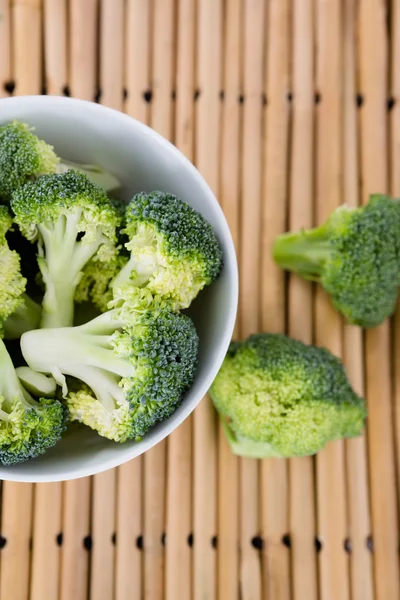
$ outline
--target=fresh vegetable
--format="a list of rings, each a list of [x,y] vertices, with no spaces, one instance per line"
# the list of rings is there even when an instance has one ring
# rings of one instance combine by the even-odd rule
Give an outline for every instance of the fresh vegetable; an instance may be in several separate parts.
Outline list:
[[[70,326],[73,322],[75,292],[84,267],[91,258],[96,255],[98,260],[105,263],[115,257],[116,229],[120,220],[117,211],[109,201],[104,191],[90,182],[86,176],[76,171],[68,171],[63,174],[44,175],[34,182],[28,183],[14,192],[11,203],[15,221],[26,238],[38,242],[39,266],[46,288],[43,303],[42,327],[53,327]]]
[[[256,334],[241,342],[232,343],[223,365],[210,390],[211,397],[219,414],[233,452],[242,456],[263,458],[268,457],[286,457],[312,455],[322,449],[328,441],[359,435],[362,431],[366,414],[365,402],[352,390],[340,361],[327,350],[307,345],[283,335],[271,334]]]
[[[33,129],[26,124],[16,121],[12,123],[0,126],[0,198],[4,201],[10,200],[12,193],[17,189],[32,179],[44,174],[55,172],[59,160],[54,151],[53,147],[41,140],[33,133]]]
[[[26,286],[26,279],[22,276],[20,268],[20,258],[17,252],[10,249],[5,236],[12,224],[12,219],[6,206],[0,206],[0,334],[4,334],[8,338],[17,338],[25,331],[37,327],[40,319],[41,309],[25,292]]]
[[[53,147],[37,137],[34,132],[34,128],[24,123],[17,121],[0,126],[0,200],[9,201],[14,191],[24,184],[45,174],[57,173],[63,173],[71,169],[76,170],[86,175],[90,181],[99,186],[107,192],[113,193],[120,189],[120,183],[115,176],[96,165],[80,164],[60,159],[56,154]]]
[[[129,260],[112,282],[112,287],[116,288],[129,281],[139,287],[146,287],[154,294],[169,302],[174,309],[183,309],[188,307],[200,291],[215,280],[220,272],[222,264],[222,256],[220,247],[211,226],[202,216],[186,203],[171,194],[159,192],[153,192],[149,194],[143,193],[136,194],[126,209],[126,226],[124,231],[130,241],[125,245],[131,254]]]
[[[343,206],[334,211],[325,223],[319,227],[309,230],[283,234],[276,239],[273,250],[274,259],[282,268],[296,273],[305,279],[313,280],[319,282],[331,297],[335,308],[345,316],[348,322],[365,327],[376,327],[394,312],[398,295],[400,280],[400,200],[393,200],[384,195],[373,195],[366,206],[354,209]]]
[[[194,326],[188,317],[172,311],[169,307],[152,296],[148,289],[139,289],[128,284],[115,290],[115,298],[109,311],[80,327],[41,330],[25,333],[21,339],[21,346],[24,357],[31,369],[43,373],[51,374],[62,386],[72,420],[80,421],[97,431],[101,435],[117,442],[123,442],[129,439],[140,439],[156,423],[169,417],[181,402],[183,395],[194,379],[197,361],[198,339]],[[65,377],[75,378],[71,384]]]
[[[18,377],[10,356],[3,341],[0,339],[0,463],[7,466],[25,461],[38,456],[56,444],[61,437],[66,428],[67,416],[67,407],[57,400],[38,396],[40,400],[34,400]],[[45,387],[49,385],[46,377]],[[37,378],[36,387],[39,380]]]

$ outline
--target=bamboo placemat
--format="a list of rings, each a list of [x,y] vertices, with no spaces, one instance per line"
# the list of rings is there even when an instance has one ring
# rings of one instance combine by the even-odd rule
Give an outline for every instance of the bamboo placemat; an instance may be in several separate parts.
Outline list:
[[[331,444],[315,458],[261,461],[237,459],[231,455],[208,399],[165,441],[137,460],[93,478],[60,484],[31,485],[2,482],[0,553],[0,600],[399,600],[398,472],[400,447],[400,316],[368,334],[342,323],[321,291],[276,269],[269,255],[273,237],[288,228],[312,227],[343,201],[351,205],[365,202],[370,192],[400,192],[400,0],[0,0],[0,96],[47,93],[69,95],[104,103],[146,122],[172,141],[197,165],[219,198],[231,228],[239,256],[241,292],[236,337],[259,330],[284,331],[307,342],[321,343],[343,358],[354,387],[367,395],[370,416],[366,438]]]

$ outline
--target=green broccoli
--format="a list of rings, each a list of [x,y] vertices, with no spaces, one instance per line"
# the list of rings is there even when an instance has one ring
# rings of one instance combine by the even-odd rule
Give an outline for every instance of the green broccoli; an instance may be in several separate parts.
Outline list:
[[[327,350],[311,346],[278,334],[256,334],[241,342],[232,343],[222,367],[211,387],[210,394],[220,416],[233,452],[239,455],[258,458],[302,456],[315,454],[329,441],[360,435],[363,428],[366,411],[364,400],[352,390],[340,361]]]
[[[388,196],[374,195],[366,206],[354,209],[344,206],[336,209],[322,226],[310,230],[283,234],[276,239],[273,250],[274,259],[278,265],[287,270],[293,271],[306,279],[319,282],[331,297],[335,308],[343,314],[349,323],[366,327],[376,327],[394,312],[396,304],[400,282],[400,200],[391,200]]]
[[[34,400],[18,377],[10,356],[2,340],[0,340],[0,463],[6,466],[22,462],[40,455],[56,444],[65,430],[68,414],[66,407],[57,400],[40,397],[38,401]],[[41,380],[36,377],[36,389]],[[44,386],[48,388],[48,381]]]
[[[127,206],[125,234],[130,238],[125,247],[130,251],[130,260],[111,284],[115,288],[129,281],[138,287],[147,286],[153,294],[169,302],[174,309],[187,308],[202,289],[213,282],[219,274],[222,264],[221,250],[211,226],[202,216],[187,204],[171,194],[159,192],[148,193],[138,193]]]
[[[36,303],[25,293],[26,285],[26,279],[22,276],[20,268],[20,258],[18,254],[15,250],[10,250],[5,236],[12,224],[12,220],[6,206],[0,206],[0,334],[10,339],[18,338],[25,331],[36,328],[39,324],[41,313],[41,307]]]
[[[14,191],[32,179],[43,174],[55,172],[59,160],[54,152],[53,147],[47,144],[36,136],[28,125],[17,121],[6,125],[0,126],[0,197],[4,200],[9,200]]]
[[[139,439],[156,423],[169,417],[179,405],[185,392],[193,381],[197,362],[198,338],[192,321],[186,316],[173,311],[165,304],[154,299],[148,289],[138,289],[128,284],[116,290],[110,311],[79,327],[41,330],[25,333],[21,339],[21,349],[27,364],[35,371],[51,374],[62,387],[66,398],[72,420],[79,421],[96,430],[100,435],[118,442],[123,442],[129,439]]]
[[[95,256],[87,263],[82,271],[82,275],[76,290],[75,299],[76,303],[91,302],[101,312],[107,311],[109,302],[113,299],[113,295],[112,288],[110,284],[116,277],[129,260],[129,252],[125,246],[129,240],[126,235],[124,227],[125,221],[125,211],[126,205],[123,201],[114,198],[110,198],[110,202],[114,205],[121,219],[121,225],[117,230],[117,251],[114,257],[106,263],[102,262]]]
[[[120,189],[120,183],[116,177],[98,166],[70,162],[59,158],[55,153],[53,147],[37,137],[34,133],[34,128],[25,123],[14,121],[11,123],[0,126],[0,198],[4,201],[9,201],[14,191],[26,183],[44,174],[63,173],[71,169],[76,170],[86,175],[88,179],[106,191],[111,193]]]
[[[127,263],[128,259],[124,254],[118,253],[113,259],[105,263],[99,260],[95,257],[88,262],[82,271],[82,276],[78,284],[75,295],[75,302],[79,303],[91,301],[99,311],[104,312],[108,310],[108,306],[113,298],[113,292],[110,283],[114,280],[121,270]]]
[[[109,201],[104,191],[90,182],[85,175],[76,171],[68,171],[63,174],[44,175],[34,182],[29,183],[14,192],[11,203],[16,222],[24,236],[31,241],[38,241],[39,266],[45,285],[45,293],[43,301],[42,327],[59,327],[72,325],[73,321],[75,292],[86,263],[95,255],[99,261],[106,263],[114,258],[116,251],[116,231],[120,218],[115,208]]]

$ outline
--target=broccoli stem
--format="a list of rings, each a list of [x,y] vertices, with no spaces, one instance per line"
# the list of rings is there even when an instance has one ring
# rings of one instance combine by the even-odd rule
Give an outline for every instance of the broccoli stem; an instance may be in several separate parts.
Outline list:
[[[283,269],[297,273],[305,279],[315,281],[319,281],[325,262],[332,253],[329,230],[328,226],[325,224],[319,227],[309,230],[303,230],[299,232],[292,232],[281,235],[275,240],[273,248],[273,256],[276,263]]]
[[[41,316],[41,306],[31,299],[25,292],[22,296],[23,301],[21,304],[12,315],[10,315],[4,323],[4,331],[6,339],[19,339],[22,335],[25,332],[39,327]]]
[[[264,458],[279,458],[283,456],[273,448],[271,445],[265,442],[259,442],[246,438],[238,436],[233,432],[225,418],[221,415],[221,422],[229,444],[233,453],[238,456],[261,459]]]
[[[46,397],[53,398],[56,393],[57,386],[55,380],[52,378],[32,370],[28,367],[23,366],[15,369],[18,378],[27,391],[38,397]]]
[[[13,403],[17,400],[25,405],[35,405],[35,402],[24,389],[17,376],[12,360],[3,341],[0,338],[0,395],[2,412],[6,413],[12,410]]]
[[[139,264],[135,258],[131,256],[129,260],[112,282],[113,288],[117,288],[126,283],[130,282],[137,287],[142,287],[146,285],[155,269],[155,262],[150,262],[146,264],[144,261]]]
[[[61,218],[52,226],[40,225],[39,230],[43,240],[45,251],[39,244],[39,254],[38,263],[46,286],[46,290],[43,301],[43,309],[41,327],[46,328],[68,327],[73,324],[74,312],[74,297],[81,273],[85,265],[93,256],[105,240],[103,233],[97,233],[92,241],[88,242],[83,238],[77,241],[77,224],[80,218],[81,211],[76,211],[74,214]]]
[[[79,365],[74,367],[74,373],[67,373],[67,375],[73,376],[87,385],[93,392],[104,408],[106,410],[110,413],[115,410],[117,403],[123,403],[125,400],[125,395],[123,390],[118,384],[120,378],[111,373],[107,372],[103,370],[85,366]]]
[[[93,335],[85,332],[85,326],[53,329],[43,329],[27,332],[21,337],[21,349],[28,366],[32,369],[39,372],[53,374],[57,367],[64,374],[79,378],[76,374],[78,368],[85,366],[112,372],[121,377],[134,377],[136,370],[128,358],[117,356],[104,335]]]
[[[42,314],[41,327],[45,329],[70,326],[73,322],[74,314],[74,297],[75,287],[68,282],[50,282],[46,281],[46,291],[43,300],[43,310]]]
[[[76,170],[86,175],[88,179],[109,193],[115,192],[120,189],[121,185],[117,178],[109,172],[104,170],[100,167],[95,165],[74,163],[63,159],[57,166],[57,173],[63,173],[71,169]]]

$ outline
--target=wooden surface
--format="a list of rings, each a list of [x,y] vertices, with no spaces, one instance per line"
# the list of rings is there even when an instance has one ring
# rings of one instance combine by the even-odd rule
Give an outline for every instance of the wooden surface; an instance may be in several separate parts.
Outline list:
[[[372,191],[400,194],[400,0],[0,0],[0,96],[47,93],[69,95],[104,103],[146,122],[175,143],[201,170],[220,201],[230,225],[239,258],[241,289],[236,338],[257,331],[285,331],[298,338],[327,346],[343,358],[354,387],[367,396],[370,417],[366,437],[330,445],[316,458],[275,461],[240,460],[231,455],[208,398],[170,438],[136,461],[90,479],[60,484],[30,485],[2,482],[0,543],[0,600],[399,600],[398,472],[400,456],[400,317],[367,334],[343,324],[321,291],[276,269],[269,255],[273,237],[290,227],[313,226],[343,201],[353,206],[364,203]]]

